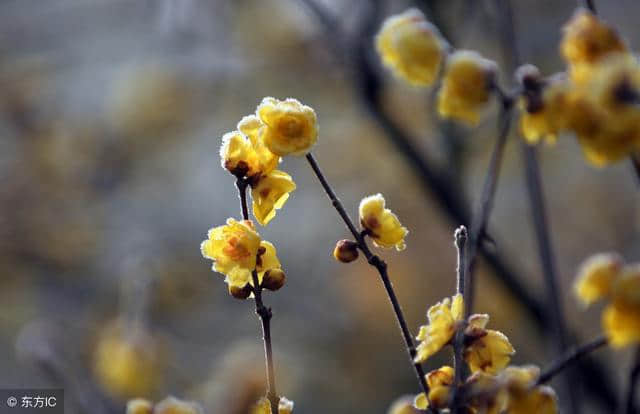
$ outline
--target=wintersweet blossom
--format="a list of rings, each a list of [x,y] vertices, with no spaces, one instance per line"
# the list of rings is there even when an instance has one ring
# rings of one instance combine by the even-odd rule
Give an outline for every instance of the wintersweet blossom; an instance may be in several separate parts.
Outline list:
[[[515,351],[508,339],[504,334],[496,330],[486,329],[486,325],[489,320],[489,316],[485,314],[474,314],[469,319],[469,325],[465,331],[468,345],[465,347],[463,355],[472,373],[482,371],[491,374],[497,373],[508,365]]]
[[[376,194],[365,198],[361,200],[359,208],[359,217],[362,228],[366,230],[376,246],[387,248],[395,247],[399,251],[404,250],[406,246],[404,240],[409,231],[402,226],[399,220],[395,214],[385,207],[385,198],[380,194]]]
[[[438,112],[442,117],[455,119],[473,126],[478,124],[482,113],[489,102],[497,68],[494,62],[486,59],[477,53],[472,51],[460,50],[450,55],[446,64],[441,87],[438,93]]]
[[[443,61],[446,44],[436,27],[429,23],[419,9],[411,8],[400,14],[388,17],[383,24],[375,39],[376,49],[384,64],[392,70],[394,74],[412,84],[419,86],[427,86],[433,83],[440,69],[441,63]]]
[[[267,175],[260,178],[251,190],[253,214],[258,222],[263,226],[269,223],[276,215],[276,210],[280,209],[288,199],[291,192],[296,189],[296,185],[289,174],[279,170],[273,170]]]
[[[415,363],[422,363],[441,349],[451,341],[456,331],[458,324],[464,317],[464,304],[462,295],[458,294],[451,298],[446,298],[442,301],[430,307],[427,314],[428,318],[428,324],[420,327],[417,339],[420,342],[416,349],[417,353],[415,359]]]
[[[272,414],[271,405],[269,400],[265,397],[263,397],[254,405],[250,411],[250,414]],[[293,401],[289,400],[285,397],[280,397],[278,408],[278,414],[292,414],[294,406]]]
[[[444,366],[425,375],[425,376],[429,389],[429,399],[426,398],[425,393],[421,393],[417,395],[414,401],[414,406],[419,409],[425,410],[430,406],[429,402],[431,403],[431,407],[437,409],[447,408],[450,399],[451,387],[454,382],[454,369],[449,366]]]
[[[207,240],[203,241],[201,245],[201,252],[204,257],[213,260],[213,270],[226,276],[225,281],[230,285],[244,287],[251,279],[251,273],[256,267],[256,259],[261,240],[251,221],[247,220],[239,221],[229,218],[225,225],[209,229]]]
[[[270,97],[265,97],[257,108],[256,113],[265,126],[262,135],[264,143],[271,152],[280,156],[292,155],[297,156],[306,155],[317,141],[318,129],[316,114],[311,107],[304,105],[295,99],[289,98],[283,101]]]

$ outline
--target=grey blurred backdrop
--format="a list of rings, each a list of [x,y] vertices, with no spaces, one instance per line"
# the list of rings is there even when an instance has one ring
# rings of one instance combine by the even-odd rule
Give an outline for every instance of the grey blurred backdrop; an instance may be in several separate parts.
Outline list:
[[[262,392],[264,373],[259,324],[251,303],[230,298],[222,279],[200,255],[199,246],[208,229],[240,214],[233,178],[219,166],[220,137],[254,109],[263,96],[294,97],[315,108],[321,125],[316,157],[350,213],[355,216],[360,198],[380,191],[410,231],[405,252],[382,251],[411,328],[416,332],[429,306],[454,291],[455,260],[451,231],[459,224],[451,220],[367,110],[359,81],[357,57],[364,53],[379,81],[385,112],[402,127],[419,153],[454,183],[467,208],[477,200],[496,131],[495,108],[475,131],[435,121],[428,91],[407,87],[380,68],[372,51],[371,38],[358,36],[372,1],[318,1],[336,16],[345,37],[341,51],[304,1],[294,0],[55,0],[3,0],[0,11],[0,387],[66,387],[68,412],[123,412],[126,399],[137,395],[157,400],[168,394],[201,402],[208,413],[239,413]],[[264,298],[273,309],[273,341],[279,392],[295,400],[298,413],[384,413],[393,398],[418,391],[387,300],[375,272],[363,260],[343,266],[330,257],[335,241],[348,235],[302,158],[286,158],[282,165],[299,187],[261,235],[275,244],[288,277],[286,287]],[[582,341],[599,333],[599,308],[584,312],[571,295],[570,286],[580,261],[594,252],[616,250],[630,260],[640,258],[639,191],[627,161],[601,170],[587,166],[573,137],[562,137],[557,145],[539,150],[565,309],[572,328]],[[543,298],[543,281],[532,232],[516,133],[511,136],[490,225],[496,250],[515,270],[529,293]],[[491,313],[491,326],[507,334],[518,352],[513,362],[545,364],[551,357],[549,338],[483,262],[478,275],[477,311]],[[471,48],[507,65],[500,42],[499,11],[493,1],[417,1],[457,47]],[[545,74],[563,69],[557,48],[562,26],[576,5],[571,1],[514,1],[517,40],[525,60],[537,64]],[[597,1],[602,16],[619,28],[633,47],[637,47],[639,2],[631,0]],[[621,394],[631,353],[602,351],[598,355],[613,390]],[[403,1],[383,1],[373,22],[415,4]],[[447,353],[428,363],[430,369],[447,360]],[[501,71],[501,83],[511,85],[511,73]]]

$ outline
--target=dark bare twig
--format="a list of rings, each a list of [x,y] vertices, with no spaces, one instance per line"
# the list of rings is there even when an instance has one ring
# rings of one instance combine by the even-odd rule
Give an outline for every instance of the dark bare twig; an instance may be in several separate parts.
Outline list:
[[[539,385],[547,383],[549,381],[556,375],[573,363],[590,353],[606,345],[608,341],[604,336],[599,336],[593,340],[579,346],[574,347],[566,352],[565,354],[555,361],[546,369],[542,373],[539,377],[535,385]]]
[[[640,154],[636,152],[636,153],[632,154],[631,156],[631,160],[632,166],[636,176],[639,185],[640,183]]]
[[[591,12],[595,14],[597,13],[594,0],[578,0],[578,4],[579,6],[583,6],[590,10]]]
[[[271,336],[271,330],[270,323],[272,316],[271,308],[265,306],[262,299],[262,288],[259,282],[257,271],[254,269],[252,273],[253,289],[256,307],[256,313],[259,317],[261,321],[265,354],[265,361],[267,381],[267,398],[269,399],[272,413],[278,413],[278,408],[279,400],[276,389],[276,385]],[[239,177],[236,182],[240,198],[242,215],[244,220],[249,220],[246,192],[249,182]]]
[[[403,337],[410,360],[422,389],[428,399],[429,388],[426,382],[424,372],[421,364],[414,362],[416,355],[416,348],[401,308],[388,275],[387,264],[376,255],[372,253],[362,233],[359,232],[325,177],[312,154],[308,153],[306,158],[311,168],[321,184],[326,194],[349,230],[352,234],[360,249],[363,253],[369,264],[377,269],[390,301]]]

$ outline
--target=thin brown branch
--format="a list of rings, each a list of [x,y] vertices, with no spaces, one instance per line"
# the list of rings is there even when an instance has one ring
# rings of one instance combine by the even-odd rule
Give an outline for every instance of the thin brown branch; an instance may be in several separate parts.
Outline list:
[[[595,1],[593,0],[578,0],[578,4],[579,6],[583,6],[592,12],[592,13],[597,14],[597,11],[595,5]]]
[[[421,365],[415,362],[416,352],[414,341],[407,324],[402,310],[397,298],[388,274],[387,265],[382,259],[372,253],[364,237],[356,228],[354,224],[322,172],[313,155],[309,153],[305,156],[311,168],[321,184],[326,194],[356,241],[360,249],[363,253],[369,264],[377,269],[391,304],[404,340],[409,357],[421,387],[426,396],[428,397],[429,389],[425,379],[425,374]]]
[[[640,185],[640,153],[637,152],[633,154],[630,157],[633,169],[639,185]]]
[[[253,292],[256,306],[255,313],[259,316],[262,327],[265,356],[265,362],[267,382],[267,397],[270,403],[272,413],[277,413],[279,401],[276,389],[276,385],[271,336],[271,328],[270,323],[273,315],[271,309],[265,306],[262,299],[262,291],[256,269],[252,271]],[[249,220],[246,192],[249,182],[239,177],[236,182],[240,198],[242,215],[244,220]]]
[[[569,350],[562,356],[555,361],[546,369],[542,373],[539,377],[535,385],[539,385],[547,383],[556,375],[572,364],[588,354],[606,345],[608,341],[605,336],[599,336],[591,341],[581,345],[574,347]]]

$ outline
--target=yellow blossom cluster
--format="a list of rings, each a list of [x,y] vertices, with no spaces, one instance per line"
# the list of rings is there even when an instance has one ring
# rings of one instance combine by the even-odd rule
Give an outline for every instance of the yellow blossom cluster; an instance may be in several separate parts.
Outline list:
[[[522,134],[532,144],[544,139],[552,143],[560,132],[566,131],[575,133],[587,159],[592,165],[601,166],[623,159],[640,148],[640,109],[638,105],[640,86],[640,65],[637,59],[629,52],[625,43],[616,31],[587,10],[579,9],[565,26],[560,48],[567,65],[568,75],[543,80],[538,73],[529,73],[521,79],[525,90],[521,105],[523,112],[520,123]]]
[[[204,257],[213,260],[213,270],[227,276],[224,281],[228,283],[231,295],[240,298],[249,297],[253,283],[252,272],[257,271],[258,280],[265,288],[272,282],[264,280],[270,276],[283,277],[280,262],[276,254],[276,250],[273,244],[261,239],[250,220],[239,221],[229,218],[226,224],[209,230],[208,237],[201,245],[201,252]]]
[[[509,366],[496,375],[479,371],[468,377],[462,386],[466,390],[462,406],[467,410],[463,412],[494,414],[508,413],[513,414],[554,414],[558,412],[556,394],[551,387],[535,384],[541,371],[535,366]],[[429,396],[428,400],[423,392],[414,399],[414,406],[419,409],[425,410],[429,407],[437,409],[446,409],[451,403],[454,380],[454,369],[448,366],[444,366],[436,370],[430,372],[425,376],[429,386]]]
[[[267,398],[263,397],[252,407],[249,414],[272,414],[271,405]],[[278,408],[278,414],[292,414],[294,406],[294,402],[284,397],[280,397]]]
[[[425,361],[444,347],[451,343],[457,330],[464,326],[465,345],[463,355],[472,373],[480,371],[487,373],[494,374],[502,370],[510,362],[511,356],[516,352],[505,335],[495,330],[485,329],[490,317],[485,314],[473,314],[464,322],[464,302],[461,295],[457,294],[451,299],[447,298],[428,309],[428,324],[420,327],[417,339],[419,341],[415,362],[421,363]]]
[[[362,227],[372,239],[375,245],[379,247],[388,248],[394,247],[399,251],[404,250],[406,246],[404,240],[409,231],[402,226],[397,216],[387,208],[385,206],[385,198],[380,194],[375,194],[367,197],[361,200],[359,208],[359,218]]]
[[[188,401],[184,401],[170,396],[156,404],[144,399],[135,399],[128,401],[126,409],[126,414],[202,414],[203,412],[202,408],[198,404]]]
[[[246,116],[238,123],[237,130],[228,133],[223,136],[220,152],[222,166],[239,179],[244,179],[251,187],[253,213],[256,219],[261,225],[265,225],[274,218],[277,210],[283,207],[291,192],[295,190],[296,186],[290,175],[280,170],[276,169],[283,155],[305,155],[317,141],[318,129],[316,117],[313,109],[292,98],[281,101],[267,96],[258,106],[255,114]]]
[[[479,122],[483,111],[489,102],[494,85],[497,66],[493,62],[484,58],[475,52],[461,50],[449,54],[449,47],[436,28],[428,22],[419,10],[412,8],[400,14],[392,16],[386,19],[376,37],[376,48],[383,63],[399,77],[416,86],[428,86],[433,84],[444,67],[441,86],[438,92],[438,112],[442,117],[454,119],[473,126]]]
[[[580,269],[574,285],[574,291],[579,299],[586,305],[605,299],[609,301],[602,314],[602,325],[609,342],[613,347],[620,347],[640,343],[640,263],[626,264],[619,255],[611,253],[604,253],[592,256],[584,262]]]

